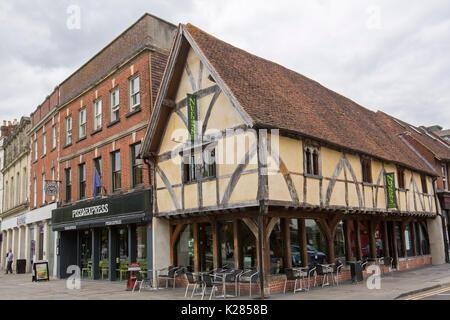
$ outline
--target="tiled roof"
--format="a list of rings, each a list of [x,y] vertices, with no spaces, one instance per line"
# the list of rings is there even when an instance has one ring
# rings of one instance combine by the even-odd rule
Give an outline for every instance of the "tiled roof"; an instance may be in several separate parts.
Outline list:
[[[359,105],[347,98],[302,75],[275,63],[256,56],[222,41],[192,25],[188,23],[184,28],[242,108],[256,126],[277,128],[298,133],[307,136],[326,141],[330,143],[377,157],[389,161],[400,163],[416,169],[435,175],[433,171],[406,145],[395,134],[389,124],[385,124],[377,114]]]

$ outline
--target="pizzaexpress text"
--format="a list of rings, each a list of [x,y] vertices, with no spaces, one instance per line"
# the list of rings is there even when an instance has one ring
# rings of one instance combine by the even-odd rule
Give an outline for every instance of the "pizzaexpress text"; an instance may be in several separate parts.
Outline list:
[[[108,208],[108,204],[105,204],[101,205],[90,207],[80,209],[72,210],[72,218],[76,218],[98,214],[107,213],[109,209]]]

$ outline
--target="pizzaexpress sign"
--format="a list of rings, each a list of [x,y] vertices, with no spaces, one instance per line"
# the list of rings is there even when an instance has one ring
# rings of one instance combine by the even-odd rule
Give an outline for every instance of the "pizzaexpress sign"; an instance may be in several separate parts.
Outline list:
[[[55,225],[74,223],[89,220],[94,220],[96,221],[104,219],[113,218],[117,216],[126,216],[134,214],[151,214],[151,190],[141,190],[129,194],[114,196],[93,201],[85,201],[71,205],[61,207],[52,211],[52,223]]]
[[[72,217],[75,218],[96,215],[105,213],[109,213],[108,204],[102,204],[104,205],[99,205],[85,208],[72,210]]]

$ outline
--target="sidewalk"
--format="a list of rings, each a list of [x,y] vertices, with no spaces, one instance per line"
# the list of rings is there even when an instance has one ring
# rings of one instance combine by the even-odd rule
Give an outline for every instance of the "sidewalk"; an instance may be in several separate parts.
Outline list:
[[[31,282],[31,274],[12,275],[0,273],[0,300],[16,300],[20,299],[33,300],[126,300],[175,300],[184,299],[185,288],[167,289],[155,291],[135,292],[125,291],[126,282],[118,282],[81,280],[81,290],[72,290],[66,289],[66,280],[52,279],[48,282]],[[343,283],[338,287],[315,288],[307,292],[289,293],[285,295],[272,295],[269,299],[304,300],[393,300],[404,294],[440,286],[450,285],[450,264],[426,267],[417,269],[394,272],[381,278],[381,290],[368,290],[365,282],[357,284]],[[238,299],[248,299],[248,297],[242,297]],[[196,296],[194,300],[200,300]]]

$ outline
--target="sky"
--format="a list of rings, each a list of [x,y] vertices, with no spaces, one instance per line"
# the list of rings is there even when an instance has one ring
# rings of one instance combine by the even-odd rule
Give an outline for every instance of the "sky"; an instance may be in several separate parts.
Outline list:
[[[429,126],[437,124],[450,129],[450,2],[446,0],[373,1],[359,0],[281,0],[273,1],[251,0],[131,0],[86,1],[78,0],[0,0],[0,120],[11,120],[30,115],[54,88],[146,12],[153,14],[175,24],[189,22],[228,43],[264,58],[271,60],[304,75],[374,111],[380,110],[412,124]]]

